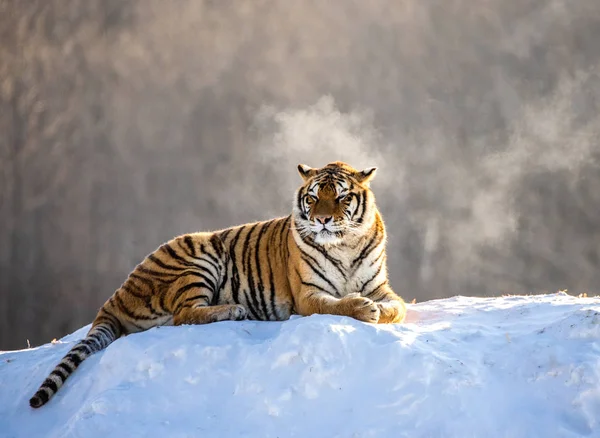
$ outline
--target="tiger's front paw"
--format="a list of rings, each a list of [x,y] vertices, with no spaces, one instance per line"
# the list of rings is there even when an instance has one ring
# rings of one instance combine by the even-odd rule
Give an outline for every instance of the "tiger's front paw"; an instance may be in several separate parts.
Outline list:
[[[377,305],[380,311],[379,323],[400,323],[404,321],[406,314],[406,307],[403,302],[378,302]]]
[[[370,299],[356,294],[351,294],[341,299],[340,303],[344,308],[344,314],[352,317],[358,320],[371,323],[378,323],[380,316],[380,310],[377,304]]]

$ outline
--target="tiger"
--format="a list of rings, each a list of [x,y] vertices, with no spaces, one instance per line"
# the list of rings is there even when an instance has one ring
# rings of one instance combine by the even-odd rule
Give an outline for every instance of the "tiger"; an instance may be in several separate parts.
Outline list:
[[[103,349],[120,337],[165,325],[202,324],[230,320],[285,321],[292,315],[328,314],[345,316],[369,323],[402,323],[407,309],[404,300],[391,289],[387,275],[386,231],[370,185],[376,171],[375,166],[359,171],[345,163],[336,160],[319,169],[302,164],[298,165],[298,171],[303,180],[302,185],[295,191],[291,215],[260,222],[256,222],[211,232],[199,232],[181,235],[161,245],[134,268],[125,281],[100,308],[86,336],[69,351],[44,381],[30,400],[30,407],[38,408],[46,404],[87,357]]]

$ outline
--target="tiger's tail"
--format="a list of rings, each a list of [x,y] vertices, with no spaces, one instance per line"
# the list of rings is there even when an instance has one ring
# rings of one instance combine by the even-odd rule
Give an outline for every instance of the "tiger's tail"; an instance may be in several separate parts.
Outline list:
[[[105,319],[92,327],[85,338],[76,344],[63,358],[60,362],[49,375],[29,402],[31,407],[38,408],[42,406],[48,402],[62,386],[67,379],[87,357],[105,348],[115,340],[122,334],[121,324]]]

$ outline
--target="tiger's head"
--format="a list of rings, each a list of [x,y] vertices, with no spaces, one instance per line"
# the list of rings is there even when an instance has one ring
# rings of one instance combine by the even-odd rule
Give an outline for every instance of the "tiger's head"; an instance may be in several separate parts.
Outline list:
[[[376,171],[375,166],[359,171],[342,162],[332,162],[321,168],[312,168],[302,164],[298,165],[298,170],[305,183],[297,190],[293,211],[295,226],[301,237],[313,239],[315,243],[322,245],[336,245],[347,239],[365,234],[371,227],[376,214],[375,199],[368,185],[375,175]]]

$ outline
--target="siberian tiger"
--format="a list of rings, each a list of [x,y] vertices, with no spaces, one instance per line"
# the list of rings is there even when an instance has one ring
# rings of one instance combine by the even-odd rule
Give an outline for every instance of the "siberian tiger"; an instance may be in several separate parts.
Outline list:
[[[375,174],[375,168],[358,171],[343,162],[333,162],[317,170],[301,164],[297,167],[305,183],[296,191],[292,212],[289,216],[212,232],[204,232],[182,235],[160,246],[136,267],[117,291],[101,307],[86,337],[75,345],[49,375],[29,402],[32,407],[37,408],[47,403],[74,370],[90,355],[105,348],[120,336],[163,325],[201,324],[219,321],[246,319],[279,321],[288,319],[293,312],[303,315],[320,314],[346,315],[369,323],[398,323],[404,320],[406,309],[404,301],[392,291],[388,282],[385,251],[386,237],[384,224],[368,184]]]

